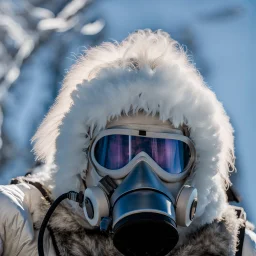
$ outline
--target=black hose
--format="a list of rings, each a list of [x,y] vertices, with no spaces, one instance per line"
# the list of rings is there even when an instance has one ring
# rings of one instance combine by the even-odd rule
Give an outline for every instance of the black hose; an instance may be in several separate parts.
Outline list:
[[[69,199],[74,201],[79,202],[80,198],[79,197],[79,193],[72,191],[69,192],[64,194],[63,194],[56,199],[50,207],[46,214],[44,219],[40,228],[38,239],[38,252],[39,256],[44,256],[43,239],[45,230],[47,226],[49,220],[52,214],[56,208],[63,200],[68,198]]]

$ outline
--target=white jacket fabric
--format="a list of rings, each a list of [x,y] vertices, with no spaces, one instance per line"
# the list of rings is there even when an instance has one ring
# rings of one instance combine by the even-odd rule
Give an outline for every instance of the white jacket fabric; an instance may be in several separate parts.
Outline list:
[[[28,184],[22,183],[23,184],[0,186],[0,203],[1,207],[0,216],[0,256],[34,256],[38,255],[37,246],[37,241],[39,230],[35,230],[33,224],[39,216],[39,210],[38,205],[42,196],[39,190],[33,186]],[[46,233],[44,237],[44,244],[46,255],[55,256],[55,252],[49,234],[46,229]]]
[[[154,33],[149,30],[144,30],[132,34],[120,44],[116,43],[105,43],[100,46],[88,50],[71,69],[64,81],[63,86],[54,104],[34,137],[34,151],[37,158],[45,163],[49,167],[37,174],[42,182],[52,193],[55,198],[62,194],[71,190],[79,192],[81,179],[86,180],[86,173],[88,162],[88,149],[94,137],[111,121],[122,115],[135,115],[141,111],[153,116],[158,115],[163,122],[171,122],[174,127],[178,127],[184,124],[189,127],[190,138],[194,142],[197,154],[197,159],[194,176],[192,181],[198,192],[198,206],[195,219],[189,228],[179,230],[182,236],[204,225],[221,218],[228,204],[226,194],[227,185],[230,185],[230,168],[234,167],[234,144],[233,129],[222,105],[217,99],[215,94],[209,89],[183,49],[166,33],[159,31]],[[1,207],[0,218],[0,233],[3,255],[36,255],[36,237],[38,232],[33,227],[32,222],[38,217],[36,211],[41,194],[29,185],[21,185],[1,186],[0,203]],[[244,255],[255,255],[255,246],[252,241],[256,238],[252,232],[247,231],[244,246]],[[48,251],[48,255],[53,255],[51,239],[46,235],[45,245]]]

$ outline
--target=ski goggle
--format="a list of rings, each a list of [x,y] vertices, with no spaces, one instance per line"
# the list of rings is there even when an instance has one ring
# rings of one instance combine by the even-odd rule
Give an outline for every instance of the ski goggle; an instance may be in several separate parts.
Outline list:
[[[116,179],[125,177],[133,167],[142,159],[148,163],[162,179],[169,182],[179,180],[185,177],[188,171],[192,169],[195,161],[195,149],[192,141],[188,137],[184,136],[180,130],[170,129],[170,132],[154,132],[142,130],[130,129],[114,129],[106,129],[100,133],[93,142],[90,151],[90,158],[100,175],[107,175]]]

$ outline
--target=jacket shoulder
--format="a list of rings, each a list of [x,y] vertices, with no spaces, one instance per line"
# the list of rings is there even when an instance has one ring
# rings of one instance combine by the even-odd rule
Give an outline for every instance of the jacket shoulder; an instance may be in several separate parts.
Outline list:
[[[242,255],[247,256],[256,256],[256,234],[252,231],[248,229],[246,229],[245,232],[244,242],[243,247],[243,251]]]
[[[0,188],[0,197],[1,205],[5,206],[1,212],[1,216],[5,215],[6,217],[11,216],[12,216],[12,213],[17,212],[15,213],[20,212],[21,213],[25,211],[29,212],[33,214],[39,202],[40,202],[41,194],[34,186],[24,183],[19,183],[21,184],[13,185],[1,185]],[[22,216],[24,217],[28,216],[26,214]]]
[[[40,201],[40,192],[33,187],[28,184],[22,183],[15,185],[8,185],[0,186],[0,203],[1,207],[0,216],[0,237],[2,245],[3,255],[16,255],[20,252],[21,248],[25,249],[24,253],[28,253],[25,255],[36,255],[37,251],[36,245],[35,232],[33,226],[33,219],[36,217],[34,213],[37,204],[36,202]]]

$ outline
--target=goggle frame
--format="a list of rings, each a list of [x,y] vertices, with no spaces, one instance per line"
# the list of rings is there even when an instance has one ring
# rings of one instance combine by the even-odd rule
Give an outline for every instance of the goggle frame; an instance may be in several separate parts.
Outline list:
[[[194,170],[196,159],[196,150],[193,141],[188,137],[183,135],[182,130],[176,129],[151,125],[136,125],[136,127],[130,128],[127,125],[125,126],[112,127],[101,131],[91,142],[89,149],[89,160],[92,165],[95,169],[99,175],[103,177],[107,175],[114,179],[122,179],[129,174],[130,170],[131,170],[142,160],[148,163],[159,177],[166,182],[177,182],[182,180],[186,177]],[[142,151],[138,154],[122,168],[113,170],[105,168],[99,164],[95,158],[94,151],[95,153],[95,147],[98,141],[102,138],[110,135],[123,135],[145,137],[151,138],[168,139],[172,139],[181,141],[187,144],[189,148],[190,152],[190,158],[188,163],[183,172],[176,174],[172,174],[167,172],[163,169],[146,153]]]

